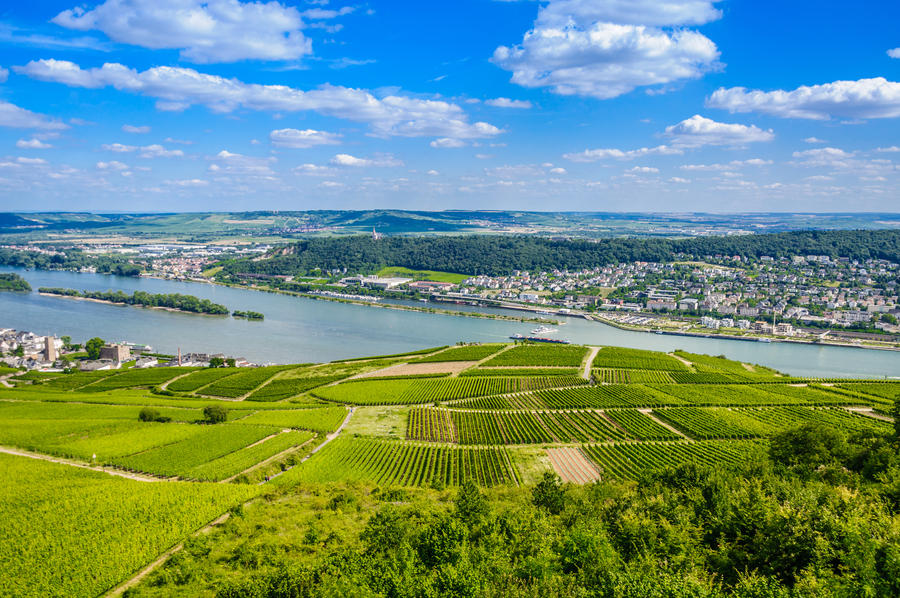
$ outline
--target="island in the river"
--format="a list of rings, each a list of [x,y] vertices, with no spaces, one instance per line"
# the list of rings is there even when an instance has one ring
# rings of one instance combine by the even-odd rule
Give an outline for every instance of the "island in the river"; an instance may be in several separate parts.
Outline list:
[[[44,287],[37,289],[41,294],[89,300],[101,302],[172,310],[181,312],[214,315],[229,315],[228,307],[195,296],[176,293],[172,294],[153,294],[135,290],[131,296],[121,291],[79,291],[75,289]]]
[[[260,321],[264,319],[264,314],[254,311],[244,311],[236,310],[232,312],[232,316],[236,318],[242,318],[250,320],[258,320]]]
[[[26,280],[17,274],[13,273],[0,273],[0,291],[30,291],[33,289]]]

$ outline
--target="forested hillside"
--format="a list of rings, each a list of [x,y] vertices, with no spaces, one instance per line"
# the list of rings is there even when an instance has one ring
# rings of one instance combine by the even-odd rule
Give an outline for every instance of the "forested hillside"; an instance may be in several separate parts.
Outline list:
[[[805,231],[773,234],[677,239],[654,239],[554,240],[536,237],[506,236],[392,237],[374,240],[367,236],[305,240],[274,250],[266,260],[236,260],[224,262],[225,272],[294,275],[317,270],[345,269],[349,272],[368,272],[391,266],[475,274],[503,275],[515,270],[580,269],[621,262],[671,260],[676,254],[705,255],[739,255],[745,257],[807,255],[811,254],[858,259],[877,258],[900,262],[900,231]]]

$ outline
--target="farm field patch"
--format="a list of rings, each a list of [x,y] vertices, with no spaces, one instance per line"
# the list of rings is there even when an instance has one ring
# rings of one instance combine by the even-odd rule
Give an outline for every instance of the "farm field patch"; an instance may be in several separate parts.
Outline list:
[[[302,466],[293,469],[276,479],[279,484],[303,482],[371,481],[381,485],[429,486],[434,485],[457,486],[465,479],[472,479],[482,486],[491,486],[517,483],[518,474],[508,452],[501,448],[462,448],[366,438],[341,437],[330,443]]]
[[[39,598],[50,596],[96,596],[112,588],[171,546],[231,507],[253,496],[258,490],[252,486],[190,483],[150,483],[134,481],[57,464],[0,454],[0,473],[4,481],[0,491],[0,559],[5,564],[0,570],[0,595]]]
[[[485,367],[514,366],[550,366],[579,367],[589,351],[587,347],[572,345],[563,345],[544,344],[540,345],[522,345],[514,346],[483,363]]]
[[[356,380],[314,390],[313,394],[323,399],[346,403],[364,405],[415,404],[480,396],[519,392],[551,387],[584,384],[584,380],[579,377],[514,377],[506,378],[488,377],[484,378],[472,377],[443,379],[421,378],[378,380]]]

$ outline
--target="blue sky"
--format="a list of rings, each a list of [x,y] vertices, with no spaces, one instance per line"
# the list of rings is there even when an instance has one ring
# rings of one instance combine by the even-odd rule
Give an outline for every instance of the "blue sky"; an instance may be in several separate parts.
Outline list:
[[[350,3],[336,0],[255,3],[236,0],[109,0],[86,2],[7,3],[0,14],[0,209],[130,211],[375,208],[642,211],[899,211],[900,191],[900,2],[772,2],[765,0],[600,0],[405,2]]]

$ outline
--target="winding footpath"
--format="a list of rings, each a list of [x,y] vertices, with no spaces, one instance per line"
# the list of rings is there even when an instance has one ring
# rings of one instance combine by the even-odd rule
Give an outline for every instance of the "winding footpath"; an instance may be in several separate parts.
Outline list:
[[[164,478],[160,478],[138,474],[101,466],[95,466],[71,460],[23,450],[0,446],[0,453],[30,458],[99,472],[115,476],[143,482],[160,482],[167,480]]]

